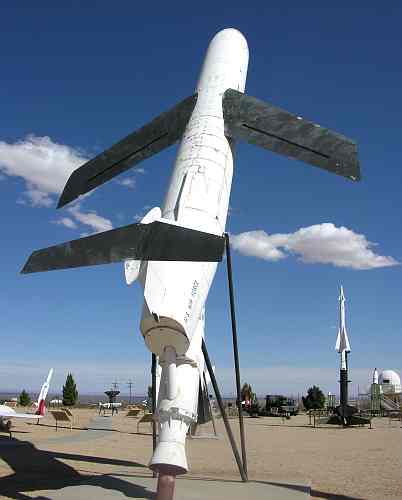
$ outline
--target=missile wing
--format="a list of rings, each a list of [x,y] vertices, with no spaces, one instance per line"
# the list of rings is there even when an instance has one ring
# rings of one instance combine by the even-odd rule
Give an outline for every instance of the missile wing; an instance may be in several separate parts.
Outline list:
[[[80,167],[73,172],[67,182],[58,203],[59,208],[108,181],[142,161],[172,145],[180,139],[183,133],[197,101],[197,93],[179,103],[168,111],[163,113],[140,129],[130,134],[107,150],[103,152]]]
[[[35,251],[31,255],[21,271],[22,274],[61,269],[104,264],[123,261],[129,259],[152,261],[175,261],[216,262],[221,261],[225,243],[223,237],[173,224],[157,221],[147,224],[134,224]]]
[[[355,142],[341,135],[270,104],[232,89],[227,89],[224,94],[223,101],[223,111],[225,123],[225,134],[230,137],[247,142],[318,167],[356,181],[360,180],[360,169],[357,154],[357,146]]]
[[[14,409],[10,408],[5,405],[0,405],[0,422],[2,419],[7,420],[11,418],[35,419],[36,420],[43,417],[42,415],[38,415],[31,413],[17,413]]]
[[[224,93],[222,102],[226,136],[245,141],[298,160],[302,161],[356,181],[360,180],[360,169],[357,154],[357,146],[354,141],[334,132],[270,104],[232,89],[228,89]],[[132,133],[73,172],[67,182],[58,203],[58,209],[123,172],[177,142],[182,136],[197,102],[197,93],[179,103],[168,111],[163,113],[140,129]]]

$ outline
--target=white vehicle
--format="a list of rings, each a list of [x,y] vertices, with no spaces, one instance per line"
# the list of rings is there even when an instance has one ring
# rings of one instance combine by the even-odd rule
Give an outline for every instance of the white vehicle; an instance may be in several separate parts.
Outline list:
[[[99,411],[99,416],[103,410],[104,415],[107,409],[108,410],[112,410],[112,416],[115,412],[118,413],[118,407],[119,409],[122,405],[122,403],[120,402],[112,402],[114,403],[106,402],[100,402],[98,403]]]
[[[59,406],[63,404],[63,400],[61,399],[52,399],[49,403],[51,404],[49,405]]]
[[[135,224],[34,252],[23,269],[24,273],[114,262],[125,261],[126,282],[131,285],[137,278],[144,288],[144,303],[140,327],[146,345],[158,358],[162,372],[159,386],[156,416],[159,426],[158,443],[149,465],[161,475],[187,473],[188,467],[185,450],[185,439],[189,425],[196,420],[199,382],[204,365],[201,347],[204,331],[205,304],[224,246],[222,235],[225,231],[233,171],[233,156],[236,139],[242,140],[311,164],[354,180],[360,179],[356,144],[342,136],[271,105],[244,94],[249,55],[247,42],[241,33],[234,29],[225,29],[216,34],[209,45],[196,89],[196,93],[73,172],[63,191],[58,206],[62,206],[176,142],[180,142],[170,182],[162,209],[155,207],[146,215],[141,224]],[[265,177],[268,171],[264,169],[260,174]]]
[[[52,367],[49,372],[46,380],[42,386],[37,401],[33,403],[36,408],[36,413],[18,413],[12,408],[5,405],[0,405],[0,429],[4,430],[9,431],[11,427],[11,419],[15,418],[30,419],[37,419],[41,418],[45,415],[46,407],[45,402],[53,372]]]
[[[99,402],[98,405],[101,408],[111,409],[112,408],[119,408],[123,405],[122,404],[121,402],[112,402],[114,403],[106,402]]]

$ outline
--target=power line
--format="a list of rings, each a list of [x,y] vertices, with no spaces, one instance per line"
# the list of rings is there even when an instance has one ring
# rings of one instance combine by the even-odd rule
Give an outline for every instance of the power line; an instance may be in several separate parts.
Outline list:
[[[131,404],[132,398],[132,390],[133,382],[130,378],[128,382],[127,383],[127,384],[129,387],[129,404]]]

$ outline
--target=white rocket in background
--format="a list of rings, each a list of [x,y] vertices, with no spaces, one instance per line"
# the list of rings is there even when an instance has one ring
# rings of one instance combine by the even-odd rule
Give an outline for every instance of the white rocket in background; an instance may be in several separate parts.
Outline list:
[[[47,378],[43,384],[39,393],[37,401],[33,403],[36,409],[35,413],[17,413],[14,409],[9,407],[6,405],[0,405],[0,429],[6,425],[3,423],[8,421],[12,418],[20,418],[37,419],[41,418],[45,415],[46,409],[46,398],[48,393],[53,372],[53,367],[49,371]],[[9,430],[9,426],[7,430]]]
[[[351,382],[348,379],[348,354],[351,350],[348,338],[345,321],[345,298],[343,288],[341,285],[339,300],[339,328],[335,348],[340,355],[340,376],[339,380],[340,388],[340,400],[339,404],[335,409],[335,414],[325,417],[320,421],[330,424],[346,426],[361,425],[370,424],[370,420],[362,416],[357,414],[359,410],[354,406],[348,404],[348,384]]]
[[[373,384],[378,384],[379,382],[379,376],[377,368],[375,368],[373,374]]]
[[[43,402],[45,401],[50,387],[50,383],[53,373],[53,369],[52,367],[49,371],[48,375],[46,380],[42,386],[40,393],[38,397],[38,407],[42,400]]]
[[[348,338],[345,321],[345,298],[344,293],[342,285],[340,289],[339,304],[339,326],[337,338],[335,348],[341,355],[341,369],[346,369],[346,358],[345,354],[351,351],[350,344]]]

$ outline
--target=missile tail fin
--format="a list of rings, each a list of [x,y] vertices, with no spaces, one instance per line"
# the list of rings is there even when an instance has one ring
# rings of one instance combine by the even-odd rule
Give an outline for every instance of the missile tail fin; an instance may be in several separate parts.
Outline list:
[[[346,329],[344,327],[340,329],[339,328],[336,342],[335,349],[340,353],[343,351],[350,352],[351,350]]]
[[[340,352],[340,330],[338,330],[338,332],[335,346],[335,350],[339,352]]]
[[[346,352],[350,352],[351,350],[349,341],[347,333],[346,328],[344,330],[344,338],[345,348]]]

